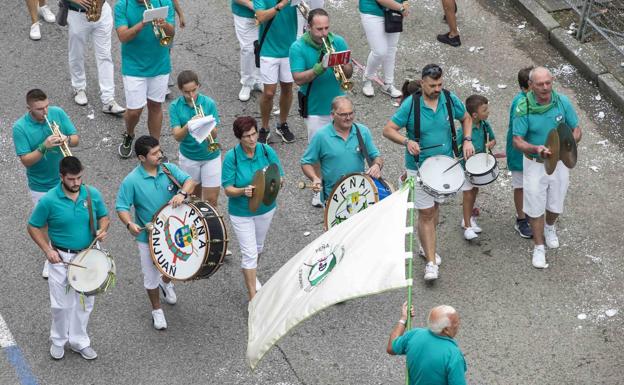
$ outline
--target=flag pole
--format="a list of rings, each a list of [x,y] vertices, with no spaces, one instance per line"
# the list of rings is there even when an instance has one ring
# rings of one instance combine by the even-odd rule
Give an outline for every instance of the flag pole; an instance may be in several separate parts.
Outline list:
[[[414,177],[409,177],[409,190],[410,188],[409,197],[410,207],[408,208],[409,218],[409,225],[412,230],[408,236],[408,242],[407,251],[409,254],[407,266],[407,278],[409,283],[407,287],[407,312],[406,331],[411,329],[411,319],[412,293],[413,263],[414,255],[414,235],[415,209],[415,198]],[[406,359],[406,385],[409,385],[409,371]]]

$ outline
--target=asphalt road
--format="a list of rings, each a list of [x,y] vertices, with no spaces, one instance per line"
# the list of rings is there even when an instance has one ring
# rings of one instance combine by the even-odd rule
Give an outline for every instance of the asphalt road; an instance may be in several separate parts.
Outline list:
[[[234,254],[212,279],[176,285],[180,302],[173,307],[164,305],[169,327],[164,333],[153,329],[134,242],[114,215],[114,198],[121,180],[136,164],[136,160],[120,160],[115,152],[123,129],[123,119],[101,114],[93,56],[88,58],[88,108],[73,104],[67,64],[67,31],[55,25],[42,24],[42,40],[34,43],[27,38],[29,19],[21,1],[1,12],[0,71],[0,172],[2,198],[0,202],[0,277],[0,311],[39,384],[398,384],[404,381],[404,360],[385,354],[386,341],[406,295],[404,290],[361,299],[328,309],[300,325],[271,350],[253,374],[246,365],[246,296],[239,270],[239,256],[234,235],[230,232]],[[423,325],[429,307],[443,303],[457,307],[463,322],[457,339],[467,358],[469,384],[624,384],[623,290],[624,266],[621,255],[624,180],[621,173],[624,118],[586,81],[505,1],[459,2],[462,48],[443,46],[435,41],[435,34],[446,31],[437,0],[414,3],[398,51],[396,84],[417,74],[424,63],[437,62],[446,70],[446,86],[464,99],[472,93],[475,78],[490,101],[490,119],[498,139],[498,150],[503,152],[509,104],[516,91],[516,70],[529,64],[545,64],[557,74],[556,89],[573,99],[585,132],[560,225],[561,249],[548,252],[549,269],[537,270],[530,266],[531,242],[519,238],[513,230],[514,213],[510,180],[505,168],[495,183],[481,190],[478,200],[484,232],[477,242],[467,243],[461,235],[459,198],[443,205],[438,250],[443,259],[439,280],[428,286],[422,280],[422,261],[415,262],[414,292],[417,325]],[[52,103],[64,107],[80,131],[81,145],[74,152],[87,166],[86,179],[102,191],[114,219],[105,247],[114,255],[118,268],[118,287],[98,298],[89,326],[92,343],[100,358],[88,363],[73,353],[57,363],[48,356],[49,304],[47,284],[39,277],[43,256],[24,231],[31,206],[24,170],[14,154],[11,132],[12,123],[25,112],[25,92],[36,87],[46,90]],[[246,104],[238,101],[238,47],[227,0],[211,2],[182,2],[188,19],[187,29],[178,32],[173,53],[174,73],[190,68],[199,72],[204,92],[216,99],[222,120],[221,140],[227,149],[237,144],[229,128],[236,115],[259,115],[256,96]],[[289,183],[279,196],[279,208],[267,239],[265,255],[258,270],[263,281],[321,231],[322,211],[309,206],[310,194],[297,191],[295,182],[302,179],[298,163],[307,142],[303,123],[293,108],[289,122],[298,138],[295,144],[273,143],[284,165]],[[354,97],[358,120],[371,128],[386,161],[384,175],[394,181],[402,169],[403,149],[381,137],[381,129],[396,108],[385,95],[364,98],[357,83]],[[332,18],[332,30],[346,37],[356,59],[364,63],[368,49],[354,1],[330,0],[326,4]],[[15,371],[5,358],[0,358],[0,384],[19,384]],[[171,159],[176,160],[177,146],[166,123],[162,143]],[[119,41],[113,36],[118,101],[124,102],[119,71]],[[614,317],[605,315],[607,309],[620,310]],[[138,134],[146,132],[145,123],[140,123]]]

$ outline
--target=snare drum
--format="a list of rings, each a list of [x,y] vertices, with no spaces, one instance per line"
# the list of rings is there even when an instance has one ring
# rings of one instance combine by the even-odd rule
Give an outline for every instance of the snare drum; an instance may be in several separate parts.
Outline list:
[[[465,167],[465,173],[466,177],[471,184],[477,186],[481,186],[489,184],[495,181],[499,174],[499,170],[496,159],[493,155],[486,153],[478,153],[469,158],[466,162]]]
[[[390,195],[395,190],[389,183],[382,179],[376,179],[364,174],[358,173],[355,173],[344,176],[335,186],[326,202],[324,223],[326,231],[344,221],[373,204]]]
[[[205,202],[198,201],[193,203],[184,203],[175,208],[168,204],[162,207],[153,218],[153,228],[149,233],[150,252],[155,265],[163,275],[171,279],[184,281],[193,279],[208,278],[217,271],[222,264],[227,248],[228,239],[226,229],[222,218],[212,206]]]
[[[68,265],[67,274],[69,285],[78,293],[88,296],[106,292],[111,287],[115,285],[116,267],[114,261],[108,252],[91,248],[82,251],[76,255],[72,262],[85,267],[84,268],[76,266]]]
[[[436,155],[428,158],[423,162],[417,171],[417,181],[424,191],[436,199],[443,199],[452,196],[460,190],[465,180],[464,172],[461,164],[455,164],[456,160],[450,157],[442,155]]]

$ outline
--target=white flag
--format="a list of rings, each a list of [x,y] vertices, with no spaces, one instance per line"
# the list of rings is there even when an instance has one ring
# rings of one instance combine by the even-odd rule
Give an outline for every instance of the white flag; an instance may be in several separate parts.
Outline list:
[[[198,143],[202,143],[208,136],[216,126],[217,123],[212,114],[207,116],[190,120],[188,123],[188,130],[191,135]]]
[[[407,254],[405,250],[405,234],[412,229],[407,226],[409,188],[395,193],[331,229],[306,246],[273,275],[258,292],[249,305],[247,357],[252,370],[273,345],[292,328],[312,315],[327,307],[346,300],[407,286],[412,283],[406,279],[405,261]]]

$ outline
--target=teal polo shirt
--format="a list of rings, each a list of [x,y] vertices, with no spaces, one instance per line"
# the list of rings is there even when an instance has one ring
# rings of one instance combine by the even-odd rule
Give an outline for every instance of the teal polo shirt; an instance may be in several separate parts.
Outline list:
[[[520,100],[526,97],[526,92],[518,92],[513,99],[511,104],[509,122],[506,141],[506,152],[508,169],[511,171],[523,171],[523,166],[522,153],[513,146],[513,124],[514,112]]]
[[[329,115],[331,111],[331,104],[333,99],[337,96],[344,95],[339,83],[336,79],[334,72],[330,67],[325,72],[315,78],[312,82],[301,86],[299,92],[305,94],[312,83],[312,86],[308,100],[308,115]],[[306,43],[303,38],[299,38],[290,48],[289,57],[290,66],[293,73],[306,71],[312,68],[315,63],[319,62],[320,53],[320,49],[312,46]],[[344,39],[338,35],[332,34],[334,47],[336,51],[344,51],[349,49]]]
[[[289,48],[296,39],[297,31],[297,9],[289,4],[276,14],[271,25],[261,48],[260,56],[264,57],[279,58],[285,58],[289,56]],[[268,10],[278,4],[280,0],[253,0],[254,10]],[[267,22],[260,25],[258,40],[263,36]]]
[[[422,151],[419,157],[419,167],[428,157],[438,155],[454,156],[452,147],[451,132],[448,113],[446,105],[447,101],[445,96],[442,92],[439,97],[438,105],[435,112],[424,103],[423,97],[420,97],[421,120],[420,137],[420,147],[426,147],[438,144],[443,144],[442,146]],[[403,102],[391,119],[393,123],[400,127],[407,127],[407,137],[412,140],[415,140],[414,126],[414,116],[415,112],[412,108],[412,96],[408,96]],[[460,120],[465,116],[466,110],[463,103],[455,94],[451,92],[452,106],[453,115],[456,120]],[[407,169],[416,170],[417,166],[414,157],[405,148],[405,164]],[[461,128],[456,125],[456,129],[458,132]]]
[[[320,163],[323,185],[323,195],[324,199],[330,196],[332,190],[337,182],[343,177],[348,174],[362,172],[365,170],[365,161],[364,156],[360,149],[356,131],[353,126],[346,141],[336,131],[332,122],[318,130],[312,139],[300,161],[301,165]],[[358,123],[357,125],[361,133],[364,144],[372,160],[376,158],[381,154],[373,142],[372,136],[369,129],[365,126]]]
[[[212,151],[208,151],[208,143],[207,139],[200,143],[189,133],[181,140],[179,149],[181,154],[185,157],[192,160],[199,161],[211,160],[220,156],[220,150]],[[184,127],[191,118],[195,116],[195,111],[192,105],[187,103],[184,96],[180,96],[173,102],[169,105],[170,124],[171,128],[180,127]],[[216,104],[214,100],[207,96],[199,94],[196,101],[196,105],[203,107],[204,116],[213,115],[218,125],[220,121]]]
[[[160,75],[169,74],[171,71],[170,56],[170,47],[160,46],[159,39],[155,34],[151,23],[147,23],[135,37],[135,38],[125,43],[121,43],[122,75],[138,77],[154,77]],[[115,5],[114,14],[115,28],[126,26],[130,28],[143,21],[143,13],[146,9],[142,2],[140,3],[135,0],[118,0]],[[151,0],[151,4],[156,8],[167,6],[169,7],[166,22],[173,25],[175,23],[174,12],[174,7],[171,0]]]
[[[471,137],[475,153],[481,153],[486,152],[486,146],[485,148],[486,138],[486,133],[489,134],[489,141],[494,140],[495,136],[491,126],[486,120],[480,122],[478,127],[473,123]],[[460,146],[463,142],[463,126],[459,126],[457,133],[457,141]]]
[[[559,100],[554,107],[542,114],[536,114],[532,113],[522,116],[514,116],[513,123],[513,135],[523,137],[529,143],[537,146],[546,144],[548,134],[552,129],[556,129],[559,123],[563,121],[572,129],[576,128],[579,122],[578,117],[570,101],[565,95],[559,94]]]
[[[116,204],[116,212],[129,212],[133,205],[135,209],[135,222],[141,227],[152,220],[157,211],[166,204],[177,193],[178,189],[162,170],[161,166],[158,167],[156,176],[152,176],[148,174],[141,164],[140,164],[125,177],[121,184],[117,195]],[[182,185],[190,177],[174,164],[169,163],[164,163],[174,178]],[[147,243],[148,239],[146,231],[142,231],[137,237],[137,241]]]
[[[33,191],[42,192],[46,192],[59,184],[59,164],[63,156],[58,146],[47,150],[40,160],[26,169],[29,189]],[[25,155],[37,149],[39,145],[45,141],[52,133],[46,121],[38,122],[31,117],[30,113],[26,113],[13,124],[13,137],[16,153],[19,156]],[[48,109],[48,120],[56,122],[59,126],[61,132],[65,135],[75,135],[77,132],[75,127],[65,112],[60,107],[50,106]]]
[[[226,153],[222,167],[222,186],[225,188],[232,186],[239,188],[243,188],[251,184],[256,171],[262,169],[270,164],[274,163],[278,165],[280,174],[283,178],[284,172],[280,161],[274,150],[268,145],[257,143],[254,155],[251,159],[246,155],[240,143]],[[277,206],[275,200],[269,207],[262,202],[256,212],[251,212],[248,207],[249,201],[249,197],[241,196],[228,198],[228,208],[229,214],[235,216],[248,217],[261,215],[268,212]]]
[[[248,18],[254,18],[255,16],[254,11],[253,11],[246,7],[237,3],[235,0],[231,0],[231,9],[233,14],[241,17]]]
[[[48,235],[52,244],[58,247],[75,250],[81,250],[87,248],[94,239],[89,223],[89,215],[86,186],[82,184],[77,198],[75,202],[66,195],[60,182],[41,198],[33,211],[28,224],[39,229],[47,226]],[[92,186],[88,188],[91,196],[94,220],[97,220],[108,215],[107,209],[100,192]],[[93,224],[97,227],[97,222]]]
[[[420,328],[415,328],[408,331],[403,335],[394,339],[392,343],[392,349],[396,355],[406,355],[406,359],[409,373],[410,385],[466,385],[465,374],[467,368],[464,357],[455,340],[449,337],[437,335],[428,329]]]
[[[383,11],[380,5],[377,1],[373,0],[359,0],[359,9],[360,13],[384,17]],[[398,3],[402,3],[408,0],[394,0]]]

